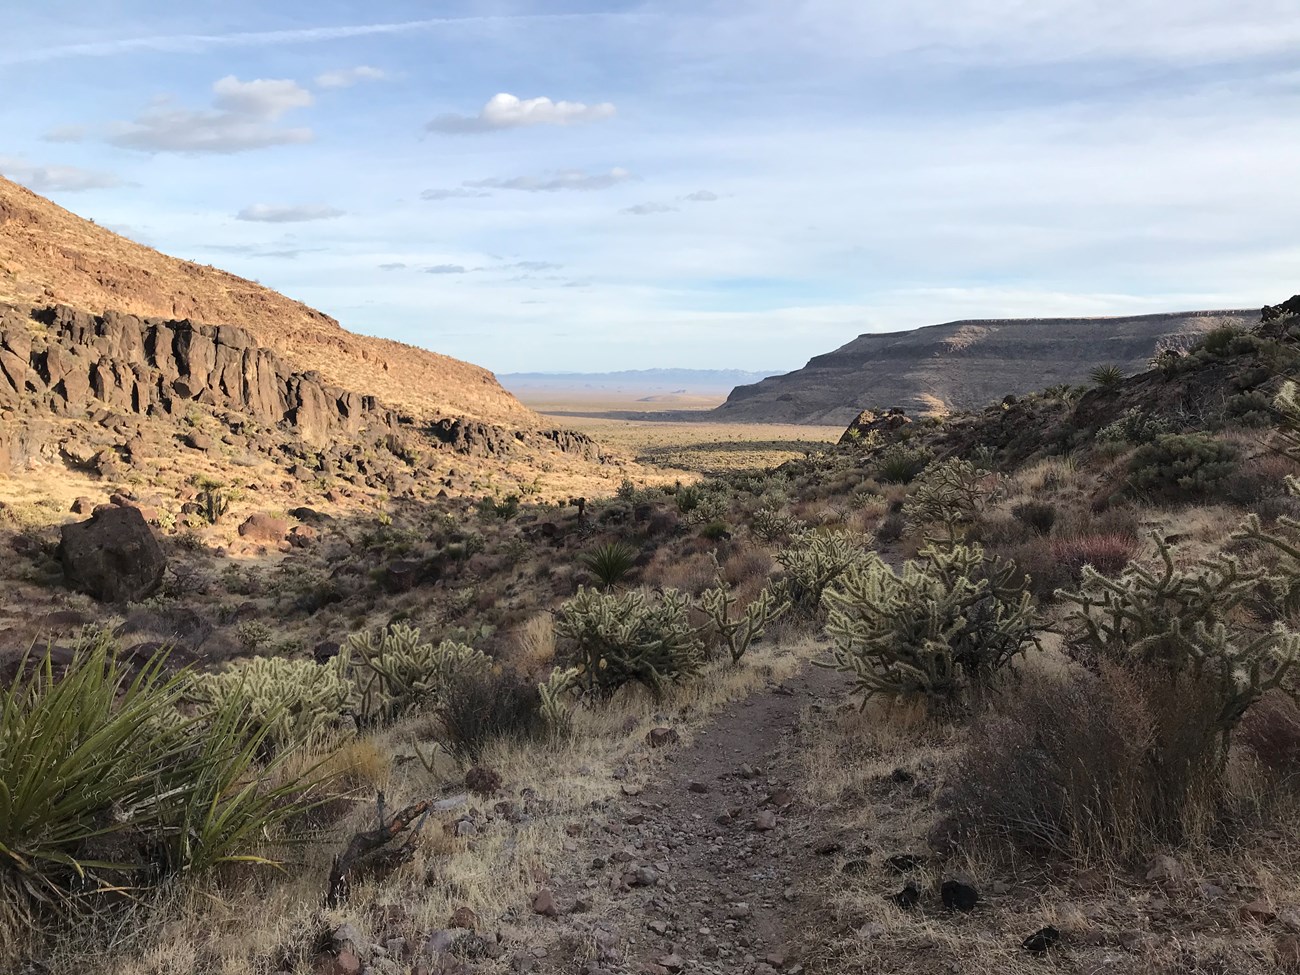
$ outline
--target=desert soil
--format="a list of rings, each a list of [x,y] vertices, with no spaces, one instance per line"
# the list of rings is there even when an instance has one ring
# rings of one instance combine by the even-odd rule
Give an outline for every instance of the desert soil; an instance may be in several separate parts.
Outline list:
[[[826,708],[845,679],[833,671],[807,665],[795,676],[731,705],[683,747],[672,746],[659,774],[644,786],[625,786],[622,798],[589,824],[585,843],[569,846],[575,853],[573,875],[553,877],[561,911],[577,898],[576,910],[592,909],[589,941],[540,960],[540,972],[640,973],[687,972],[708,975],[802,973],[800,938],[816,900],[815,886],[832,870],[832,858],[819,854],[818,819],[803,790],[800,748],[807,716]]]

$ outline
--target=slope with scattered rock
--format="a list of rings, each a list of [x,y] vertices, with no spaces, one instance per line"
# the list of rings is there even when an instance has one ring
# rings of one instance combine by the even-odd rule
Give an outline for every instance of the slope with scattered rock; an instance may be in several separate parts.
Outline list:
[[[812,358],[804,368],[734,389],[725,403],[710,414],[715,420],[731,422],[786,422],[812,424],[847,424],[860,410],[899,407],[911,412],[938,413],[976,408],[1009,394],[1017,395],[1056,384],[1086,382],[1090,370],[1102,364],[1116,364],[1125,372],[1143,371],[1161,343],[1186,344],[1223,323],[1246,327],[1258,319],[1258,311],[1204,311],[1105,318],[1012,319],[959,321],[907,331],[863,334],[835,351]]]

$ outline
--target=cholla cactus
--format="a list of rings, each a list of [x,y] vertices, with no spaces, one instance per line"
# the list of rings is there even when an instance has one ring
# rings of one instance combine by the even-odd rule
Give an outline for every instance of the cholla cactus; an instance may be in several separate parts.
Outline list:
[[[276,750],[290,747],[315,737],[337,723],[348,705],[352,689],[346,677],[347,658],[341,654],[323,666],[308,660],[262,657],[247,658],[218,673],[202,674],[196,677],[190,693],[203,715],[220,715],[230,708],[248,716],[250,730],[267,729],[265,741]]]
[[[790,602],[779,598],[769,587],[764,587],[757,596],[738,617],[732,618],[732,611],[738,600],[720,581],[719,587],[704,591],[699,600],[698,607],[708,618],[709,622],[721,637],[731,656],[733,663],[738,663],[755,640],[761,638],[767,626],[790,609]]]
[[[756,512],[749,527],[751,532],[757,539],[770,542],[793,535],[804,526],[803,522],[789,513],[776,507],[763,507]]]
[[[964,526],[973,521],[993,494],[992,474],[963,459],[951,458],[930,466],[919,477],[914,492],[904,504],[903,513],[912,526],[918,529],[934,525],[942,525],[947,541],[954,541],[961,536]]]
[[[1118,579],[1110,579],[1085,566],[1082,592],[1060,594],[1078,607],[1069,619],[1068,648],[1086,664],[1109,663],[1154,676],[1171,686],[1190,676],[1214,695],[1214,730],[1225,739],[1253,702],[1271,688],[1288,688],[1289,676],[1300,663],[1300,637],[1280,629],[1253,633],[1235,622],[1235,611],[1269,578],[1261,573],[1243,570],[1235,559],[1222,555],[1201,561],[1188,570],[1177,567],[1173,547],[1156,537],[1160,563],[1155,569],[1133,562]]]
[[[868,553],[866,536],[848,531],[806,532],[796,537],[789,546],[778,553],[775,558],[786,570],[780,594],[797,612],[810,617],[818,610],[824,592],[829,585],[852,568],[867,564],[872,555]]]
[[[641,590],[607,595],[581,586],[577,594],[562,605],[556,619],[556,634],[570,642],[576,667],[569,684],[586,694],[607,696],[632,681],[644,685],[657,699],[666,683],[697,673],[702,660],[702,646],[688,619],[689,599],[678,590],[668,589],[654,597]]]
[[[457,678],[475,672],[484,673],[491,669],[491,659],[475,648],[451,641],[444,641],[437,645],[422,641],[419,629],[401,624],[395,624],[379,631],[353,635],[346,646],[354,658],[355,677],[354,706],[359,719],[366,724],[391,721],[412,710],[437,706]]]
[[[855,677],[855,690],[863,694],[863,707],[872,697],[923,701],[930,710],[952,712],[976,704],[1014,658],[1037,644],[1030,596],[1013,581],[1017,574],[1014,564],[986,560],[978,545],[924,549],[919,561],[908,561],[898,574],[875,555],[867,563],[848,572],[825,594],[830,611],[826,632],[835,640],[834,667]]]
[[[558,737],[565,737],[572,732],[572,710],[569,699],[569,693],[575,687],[579,671],[574,668],[555,668],[546,680],[538,685],[539,694],[541,701],[541,712],[552,733]]]

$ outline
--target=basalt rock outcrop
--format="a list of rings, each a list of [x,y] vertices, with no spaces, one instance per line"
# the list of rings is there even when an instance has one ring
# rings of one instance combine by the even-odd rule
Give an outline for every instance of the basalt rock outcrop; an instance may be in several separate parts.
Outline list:
[[[214,414],[238,442],[272,456],[292,476],[308,481],[322,475],[343,475],[399,494],[410,493],[420,472],[433,469],[431,458],[440,453],[500,459],[519,453],[564,453],[594,464],[605,460],[597,444],[585,435],[561,430],[509,430],[491,423],[462,417],[421,420],[387,406],[374,397],[329,384],[318,372],[300,372],[241,328],[108,312],[96,315],[64,305],[34,308],[0,304],[0,474],[19,470],[38,459],[59,460],[70,466],[109,477],[156,451],[173,448],[160,442],[152,420],[172,421],[175,439],[185,448],[210,453],[220,446],[211,434],[179,426],[196,412]],[[59,420],[89,420],[99,431],[70,435]]]
[[[107,505],[98,509],[89,520],[64,525],[61,530],[59,556],[68,585],[97,599],[110,602],[137,602],[147,598],[160,588],[166,568],[166,557],[141,511],[136,507]]]

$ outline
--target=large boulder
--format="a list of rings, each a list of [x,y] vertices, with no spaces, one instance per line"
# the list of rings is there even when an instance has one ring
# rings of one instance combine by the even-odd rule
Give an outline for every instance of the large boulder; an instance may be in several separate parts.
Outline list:
[[[166,557],[139,509],[131,507],[106,507],[100,509],[88,520],[62,526],[59,556],[69,585],[100,600],[114,602],[141,601],[160,589],[166,567]]]

